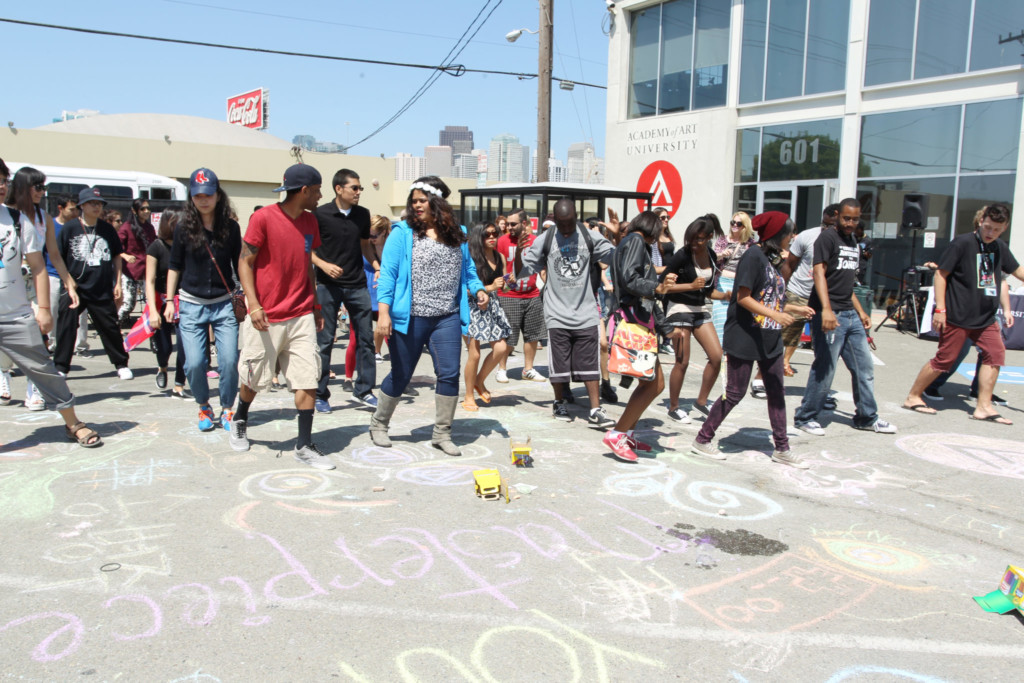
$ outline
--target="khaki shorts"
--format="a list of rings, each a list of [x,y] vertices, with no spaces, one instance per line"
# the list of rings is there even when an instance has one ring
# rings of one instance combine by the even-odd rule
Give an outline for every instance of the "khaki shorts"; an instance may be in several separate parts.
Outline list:
[[[791,348],[798,347],[807,319],[801,316],[794,316],[794,322],[789,326],[783,329],[781,334],[784,347]],[[808,306],[808,298],[802,297],[787,291],[785,298],[785,304],[793,304],[799,306]]]
[[[259,331],[254,328],[248,315],[240,325],[241,340],[238,367],[240,383],[255,391],[270,389],[275,368],[278,363],[290,389],[295,390],[316,390],[320,375],[320,360],[316,338],[316,329],[312,313],[285,321],[269,324],[269,330]]]

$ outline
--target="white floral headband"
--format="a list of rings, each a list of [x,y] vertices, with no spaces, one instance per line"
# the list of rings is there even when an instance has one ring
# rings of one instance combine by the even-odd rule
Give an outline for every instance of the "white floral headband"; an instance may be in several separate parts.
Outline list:
[[[432,194],[440,198],[443,198],[443,194],[441,190],[433,186],[423,182],[416,182],[410,186],[410,193],[414,190],[420,190],[428,194]]]

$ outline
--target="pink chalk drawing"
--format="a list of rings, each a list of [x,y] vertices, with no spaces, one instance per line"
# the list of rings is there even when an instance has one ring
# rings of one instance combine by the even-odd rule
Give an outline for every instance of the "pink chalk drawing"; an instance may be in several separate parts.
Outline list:
[[[936,464],[977,473],[1010,478],[1024,479],[1024,444],[1014,440],[946,433],[934,433],[907,436],[896,440],[896,446],[910,455]]]

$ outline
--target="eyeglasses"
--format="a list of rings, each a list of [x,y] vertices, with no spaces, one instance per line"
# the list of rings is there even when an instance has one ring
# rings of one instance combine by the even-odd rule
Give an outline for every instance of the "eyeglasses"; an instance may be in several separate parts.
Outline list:
[[[363,191],[365,189],[363,186],[357,185],[349,185],[348,188],[354,191],[359,192]]]
[[[729,226],[742,227],[743,225],[744,224],[740,221],[731,220],[729,224],[731,225]]]
[[[41,192],[46,190],[46,186],[45,183],[37,183],[33,185],[33,189],[34,189]]]

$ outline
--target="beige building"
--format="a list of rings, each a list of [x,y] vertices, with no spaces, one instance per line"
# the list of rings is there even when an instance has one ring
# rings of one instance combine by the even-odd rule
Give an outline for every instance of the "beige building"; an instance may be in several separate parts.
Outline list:
[[[397,217],[405,206],[409,182],[395,180],[395,160],[378,157],[317,153],[298,149],[290,143],[264,132],[205,118],[162,114],[115,114],[93,116],[50,124],[32,129],[22,129],[15,126],[0,128],[0,158],[38,165],[141,171],[175,178],[187,185],[190,174],[198,167],[205,166],[215,171],[241,219],[243,229],[255,206],[269,204],[278,198],[271,190],[279,185],[285,169],[300,160],[317,168],[324,178],[324,197],[334,196],[329,183],[339,168],[350,168],[359,174],[364,190],[361,202],[371,213]],[[454,207],[459,205],[458,188],[475,187],[475,181],[444,178],[454,192],[449,200]]]

